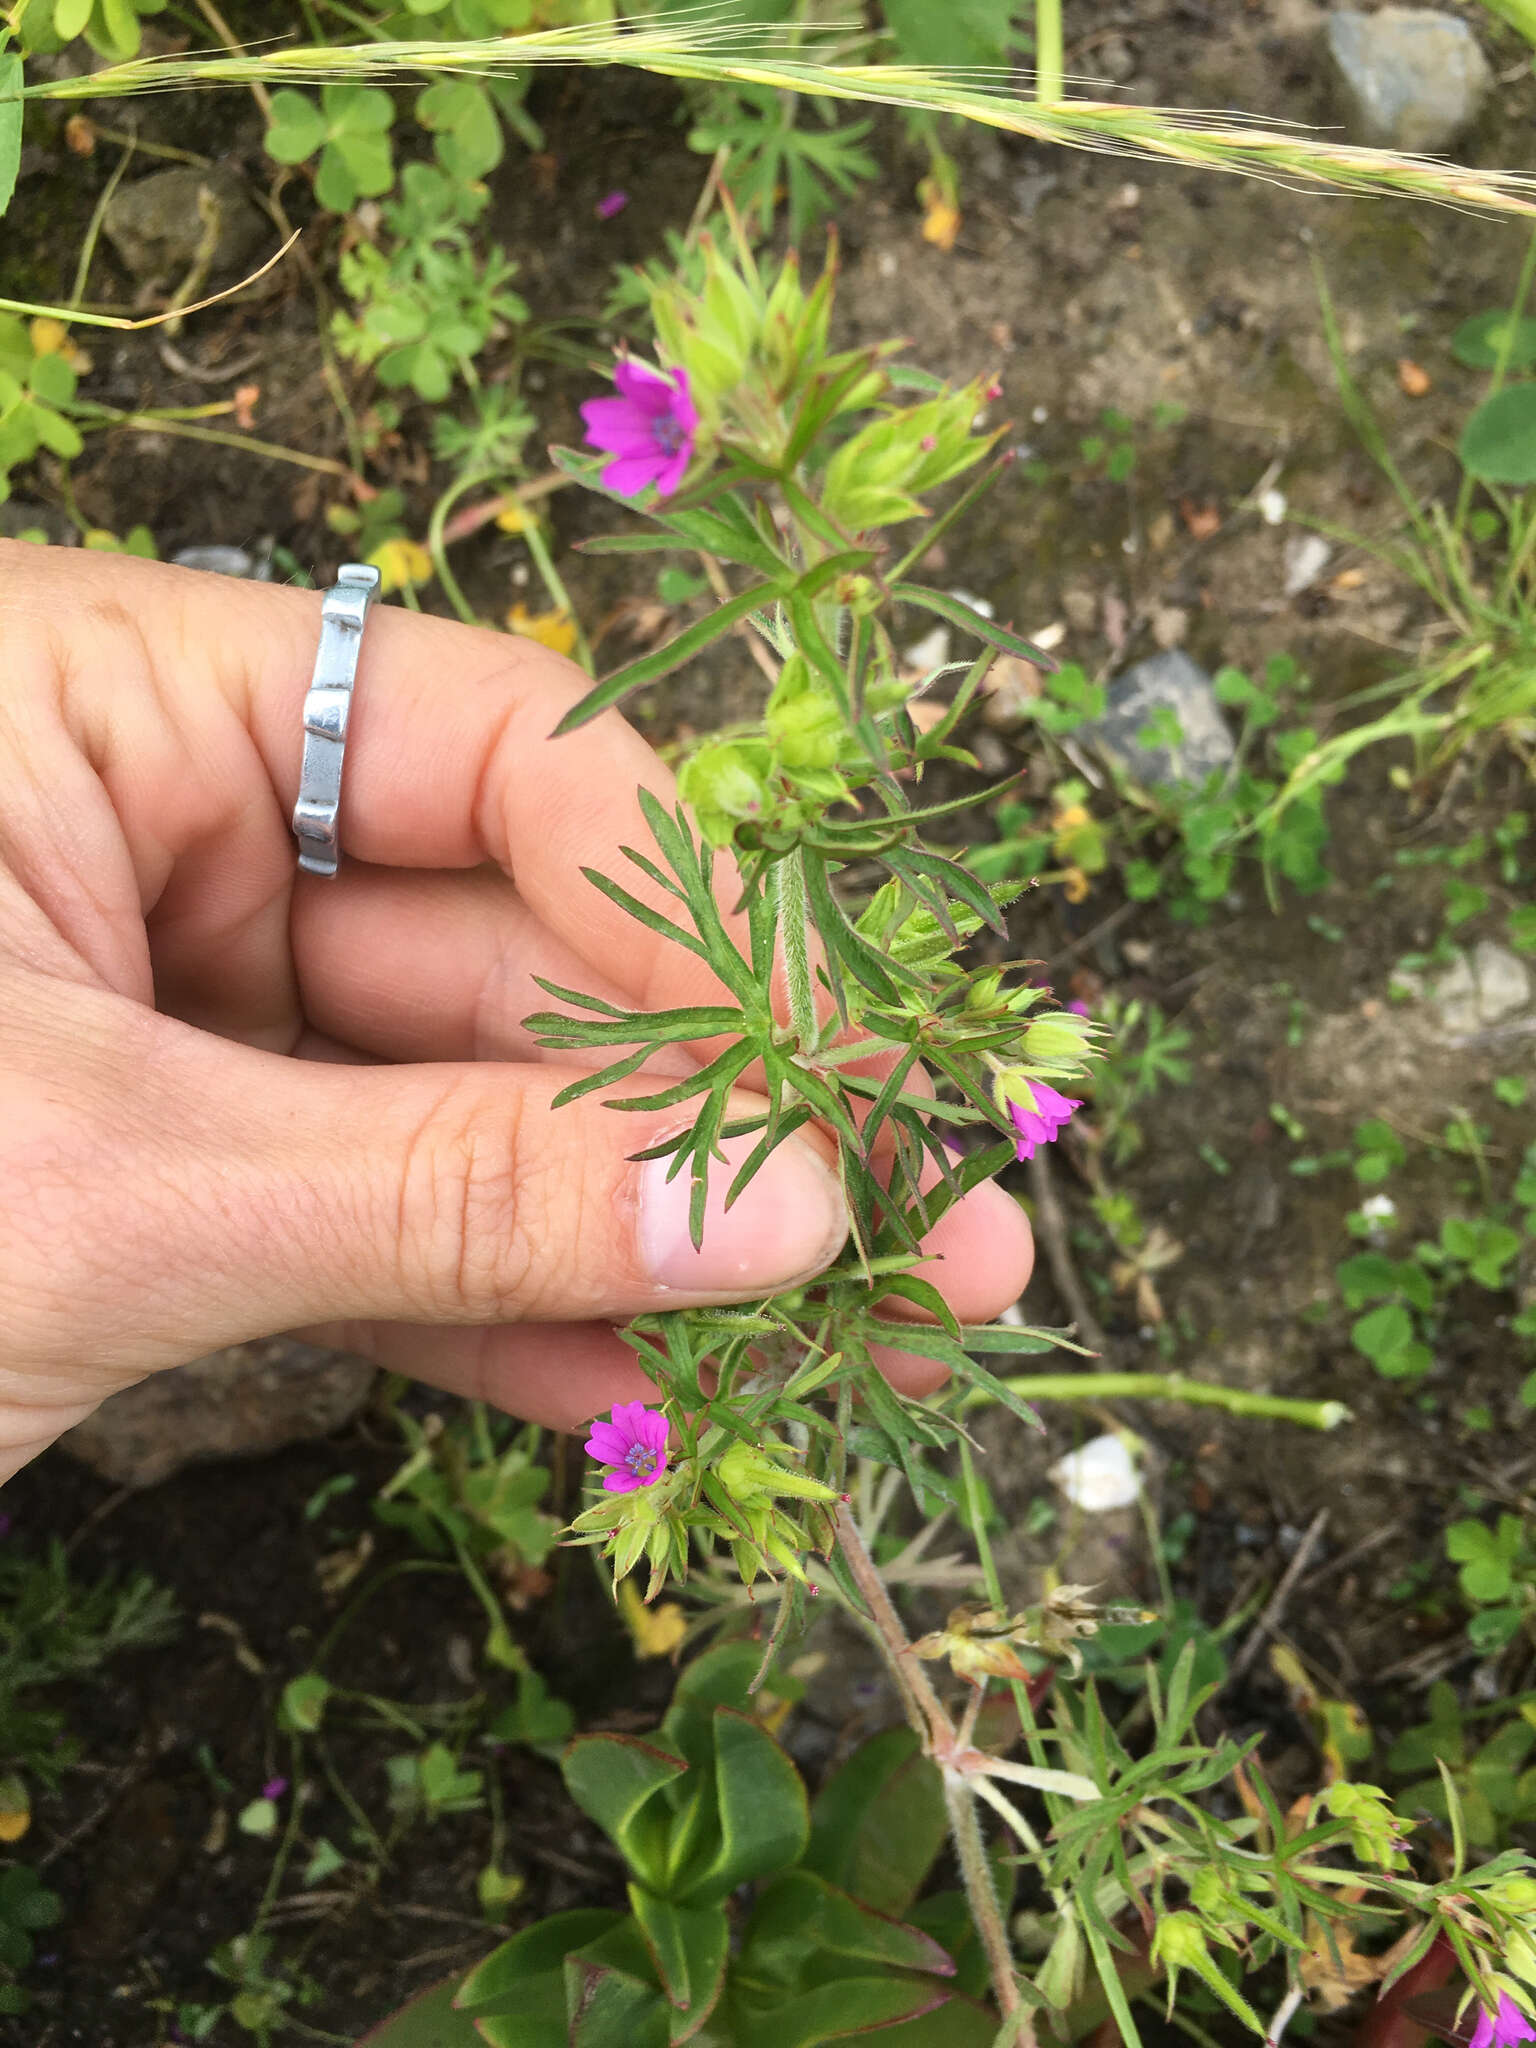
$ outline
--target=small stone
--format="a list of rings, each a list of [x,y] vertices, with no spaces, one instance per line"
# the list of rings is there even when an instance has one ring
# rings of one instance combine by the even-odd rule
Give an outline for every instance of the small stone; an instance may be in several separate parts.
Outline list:
[[[1369,16],[1351,9],[1331,12],[1325,31],[1326,50],[1352,140],[1372,146],[1429,154],[1444,152],[1473,124],[1492,85],[1492,71],[1468,24],[1456,16],[1434,10],[1389,6]]]
[[[1049,1470],[1071,1505],[1089,1513],[1104,1513],[1133,1504],[1141,1494],[1141,1480],[1124,1440],[1119,1435],[1103,1434],[1060,1459]]]
[[[151,174],[119,189],[106,210],[102,227],[127,269],[140,281],[179,284],[197,260],[207,229],[204,206],[218,209],[215,242],[208,275],[244,265],[271,236],[271,228],[251,201],[241,180],[228,170],[215,165],[207,170],[184,166]]]
[[[1168,651],[1180,646],[1187,636],[1191,617],[1186,609],[1175,606],[1161,606],[1153,611],[1150,623],[1151,636],[1158,648]]]
[[[248,580],[271,581],[272,572],[271,553],[253,554],[242,547],[220,544],[191,545],[176,552],[170,559],[174,565]]]
[[[1492,941],[1482,940],[1473,949],[1471,965],[1477,991],[1477,1009],[1482,1023],[1491,1024],[1527,1006],[1531,1000],[1532,991],[1530,971],[1517,955]]]
[[[61,1439],[62,1447],[111,1483],[136,1489],[155,1485],[191,1463],[268,1453],[285,1445],[326,1435],[346,1423],[366,1399],[376,1370],[368,1361],[282,1337],[235,1345],[176,1369],[160,1372],[114,1396]]]
[[[1406,969],[1394,970],[1394,988],[1427,1004],[1437,1031],[1452,1041],[1471,1038],[1481,1030],[1527,1007],[1532,998],[1531,972],[1515,954],[1486,939],[1475,946],[1470,956],[1459,949],[1446,965],[1432,976]]]
[[[1076,737],[1094,745],[1133,780],[1151,786],[1202,785],[1211,773],[1229,767],[1236,754],[1233,739],[1218,703],[1210,675],[1181,650],[1172,649],[1140,661],[1108,685],[1105,716],[1079,728]],[[1178,728],[1177,737],[1166,729],[1170,712]]]
[[[1015,216],[1018,221],[1026,223],[1032,219],[1040,204],[1060,183],[1059,175],[1051,172],[1027,172],[1016,177],[1013,182],[1013,193]]]
[[[1068,623],[1074,632],[1082,634],[1093,631],[1098,621],[1099,599],[1095,591],[1082,585],[1066,588],[1062,595],[1062,608]]]
[[[1285,548],[1284,593],[1287,597],[1297,596],[1313,584],[1331,559],[1332,551],[1330,544],[1315,533],[1292,536]]]

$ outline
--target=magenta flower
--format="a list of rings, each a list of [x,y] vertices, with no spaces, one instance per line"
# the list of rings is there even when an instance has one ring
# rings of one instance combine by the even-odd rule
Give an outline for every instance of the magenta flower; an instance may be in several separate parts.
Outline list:
[[[605,221],[612,218],[627,207],[630,196],[620,188],[609,192],[596,203],[595,212],[598,219]]]
[[[1536,2039],[1536,2028],[1529,2017],[1507,1992],[1501,1991],[1496,2014],[1490,2014],[1485,2008],[1480,2011],[1478,2021],[1471,2039],[1470,2048],[1514,2048],[1514,2044]]]
[[[1086,1018],[1091,1016],[1091,1012],[1086,1002],[1079,1000],[1074,1000],[1067,1007],[1070,1012]]]
[[[1052,1142],[1082,1102],[1065,1097],[1049,1085],[1039,1080],[1031,1080],[1027,1085],[1034,1099],[1034,1108],[1026,1108],[1016,1101],[1009,1101],[1009,1114],[1017,1134],[1017,1158],[1022,1162],[1033,1158],[1037,1144]]]
[[[623,356],[616,363],[614,375],[620,397],[585,401],[580,408],[589,444],[616,457],[602,472],[603,486],[623,497],[637,496],[647,485],[654,484],[660,497],[668,497],[678,489],[692,456],[698,416],[690,396],[687,372],[679,368],[669,374]]]
[[[275,1776],[262,1785],[261,1798],[275,1802],[287,1792],[289,1782],[286,1777]]]
[[[605,1491],[628,1492],[657,1483],[666,1469],[669,1425],[664,1415],[637,1402],[614,1404],[610,1421],[596,1420],[584,1447],[588,1455],[601,1464],[615,1468],[606,1473],[604,1480]]]

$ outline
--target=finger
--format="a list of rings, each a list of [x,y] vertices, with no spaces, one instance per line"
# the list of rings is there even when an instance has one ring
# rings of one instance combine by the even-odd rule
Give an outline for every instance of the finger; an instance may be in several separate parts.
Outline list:
[[[205,992],[204,1028],[223,1030],[210,993],[218,988],[224,1008],[266,1005],[269,1029],[291,1028],[291,991],[273,979],[283,957],[295,855],[288,822],[297,789],[304,698],[319,637],[320,595],[219,579],[116,556],[59,564],[47,552],[0,544],[0,624],[15,674],[51,678],[50,710],[79,757],[51,792],[92,818],[92,853],[128,868],[140,902],[157,925],[166,980]],[[528,910],[577,953],[640,1001],[663,1000],[669,971],[696,987],[700,963],[575,879],[583,866],[629,875],[642,898],[657,892],[622,859],[622,844],[648,845],[637,789],[674,801],[672,780],[648,746],[613,712],[559,741],[551,730],[591,683],[577,668],[532,642],[382,606],[365,631],[346,753],[341,841],[354,860],[391,867],[471,869],[491,860],[513,877]],[[63,925],[91,924],[94,907],[79,888],[54,887],[40,898]],[[86,957],[103,958],[106,942],[94,928]]]
[[[331,887],[303,892],[294,907],[292,939],[304,1013],[317,1028],[396,1061],[546,1058],[522,1022],[554,1002],[536,976],[624,1007],[625,990],[599,973],[534,918],[505,877],[489,867],[464,875],[346,866]]]
[[[729,1140],[710,1179],[701,1250],[689,1242],[689,1180],[631,1155],[672,1135],[686,1114],[608,1111],[589,1098],[554,1109],[569,1070],[512,1065],[350,1066],[286,1059],[222,1041],[98,991],[45,984],[50,1003],[24,1046],[0,1049],[0,1078],[12,1083],[16,1113],[0,1126],[0,1282],[9,1351],[46,1363],[62,1343],[138,1372],[273,1329],[341,1318],[462,1324],[628,1317],[647,1310],[745,1299],[809,1279],[839,1252],[849,1227],[833,1172],[808,1138],[783,1144],[728,1211],[723,1207],[730,1179],[755,1140]],[[763,1102],[745,1095],[731,1104],[731,1115],[764,1115]],[[59,1040],[72,1050],[69,1082],[60,1086]]]
[[[482,1401],[525,1420],[570,1431],[621,1401],[657,1399],[657,1387],[641,1370],[635,1353],[608,1323],[594,1322],[508,1326],[479,1329],[420,1329],[400,1324],[348,1322],[299,1331],[303,1339],[363,1355],[384,1367],[469,1399]]]

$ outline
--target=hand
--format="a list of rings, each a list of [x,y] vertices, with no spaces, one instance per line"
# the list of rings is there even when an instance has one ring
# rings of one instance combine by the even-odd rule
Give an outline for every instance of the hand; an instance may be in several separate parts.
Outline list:
[[[547,736],[587,679],[537,645],[386,607],[368,622],[346,755],[340,876],[300,876],[288,821],[296,793],[302,711],[319,632],[319,596],[137,562],[0,542],[0,1351],[0,1480],[122,1386],[223,1345],[297,1327],[445,1388],[566,1428],[649,1387],[612,1325],[644,1310],[741,1299],[809,1277],[837,1256],[848,1228],[826,1146],[810,1131],[782,1145],[728,1214],[719,1207],[730,1173],[714,1175],[702,1251],[687,1241],[686,1180],[628,1157],[687,1124],[689,1115],[550,1105],[574,1073],[532,1044],[520,1020],[549,1002],[535,975],[637,1008],[712,999],[702,964],[624,914],[581,878],[582,866],[621,874],[620,844],[646,845],[636,785],[671,801],[670,779],[646,744],[613,712],[560,741]],[[1027,1222],[1009,1196],[987,1184],[949,1212],[928,1240],[932,1275],[962,1319],[988,1320],[1020,1294],[1032,1260]],[[891,1378],[914,1392],[942,1378],[925,1360],[892,1358]]]

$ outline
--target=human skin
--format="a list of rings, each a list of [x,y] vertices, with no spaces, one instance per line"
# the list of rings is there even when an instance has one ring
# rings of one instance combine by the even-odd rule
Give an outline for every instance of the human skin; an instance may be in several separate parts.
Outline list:
[[[223,1345],[295,1329],[451,1391],[560,1428],[652,1391],[614,1326],[643,1311],[746,1298],[807,1277],[833,1260],[847,1233],[828,1140],[813,1130],[784,1143],[727,1215],[718,1206],[730,1173],[715,1175],[702,1252],[686,1241],[686,1183],[630,1156],[686,1124],[689,1108],[654,1114],[551,1101],[581,1069],[534,1046],[521,1020],[549,1003],[536,975],[639,1009],[719,999],[705,965],[619,910],[580,876],[584,866],[637,881],[619,848],[648,844],[636,787],[672,801],[669,773],[616,712],[556,741],[551,729],[589,684],[577,668],[534,643],[382,606],[367,624],[346,758],[338,878],[300,875],[288,823],[297,790],[302,708],[318,638],[320,596],[125,559],[0,541],[0,1481],[122,1387]],[[962,1320],[989,1320],[1019,1296],[1033,1260],[1027,1221],[1007,1193],[986,1183],[948,1212],[925,1243],[926,1268]],[[898,1387],[921,1393],[941,1378],[927,1361],[895,1353],[882,1362]]]

